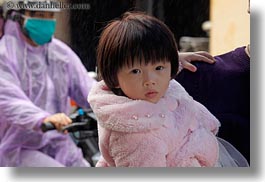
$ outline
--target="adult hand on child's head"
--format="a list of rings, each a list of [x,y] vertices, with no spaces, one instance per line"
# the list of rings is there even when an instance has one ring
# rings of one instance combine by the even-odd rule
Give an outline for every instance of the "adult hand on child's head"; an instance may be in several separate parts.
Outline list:
[[[52,115],[45,118],[43,122],[49,122],[53,124],[57,130],[58,131],[62,131],[63,127],[64,127],[72,123],[72,121],[68,116],[63,113],[58,113],[53,115]],[[65,131],[64,134],[66,134],[69,132]]]
[[[212,64],[213,63],[215,62],[214,57],[212,55],[205,51],[200,51],[196,52],[183,52],[179,53],[180,68],[180,72],[182,68],[187,69],[192,72],[196,72],[197,68],[192,64],[190,63],[193,61],[200,61]]]

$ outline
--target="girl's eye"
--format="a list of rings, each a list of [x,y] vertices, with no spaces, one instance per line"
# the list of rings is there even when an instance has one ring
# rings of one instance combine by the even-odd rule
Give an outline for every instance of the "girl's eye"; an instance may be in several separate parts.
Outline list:
[[[138,74],[142,72],[138,69],[135,69],[131,71],[133,74]]]
[[[162,66],[158,66],[157,65],[156,70],[163,70],[165,68]]]

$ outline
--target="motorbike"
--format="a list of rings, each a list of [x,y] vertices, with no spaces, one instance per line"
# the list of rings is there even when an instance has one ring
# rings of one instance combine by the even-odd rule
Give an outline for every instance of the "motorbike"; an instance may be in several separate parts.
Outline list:
[[[67,130],[70,135],[77,146],[81,148],[84,158],[90,163],[92,167],[94,167],[99,159],[100,155],[98,143],[97,119],[95,115],[92,110],[93,109],[85,109],[79,108],[69,116],[72,120],[73,122],[69,125],[65,126],[62,130],[62,132]],[[51,130],[55,130],[56,129],[54,125],[50,122],[46,122],[41,125],[41,129],[43,132],[47,132]]]

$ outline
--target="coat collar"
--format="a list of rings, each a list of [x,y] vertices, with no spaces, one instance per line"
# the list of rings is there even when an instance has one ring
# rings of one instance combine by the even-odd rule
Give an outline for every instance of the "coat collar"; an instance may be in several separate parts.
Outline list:
[[[98,119],[100,126],[107,129],[122,132],[142,132],[159,128],[164,124],[169,117],[169,112],[174,110],[178,107],[179,101],[183,91],[183,89],[175,80],[171,80],[167,91],[165,95],[159,102],[155,104],[147,101],[139,100],[133,100],[127,97],[123,96],[118,96],[108,89],[103,81],[98,82],[92,89],[88,97],[88,101],[90,104]]]

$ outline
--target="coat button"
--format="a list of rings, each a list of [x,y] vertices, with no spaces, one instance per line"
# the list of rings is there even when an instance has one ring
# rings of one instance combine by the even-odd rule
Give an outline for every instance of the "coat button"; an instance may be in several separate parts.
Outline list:
[[[152,116],[149,114],[144,115],[148,118],[150,118]]]
[[[138,116],[134,115],[132,117],[134,120],[138,120]]]

